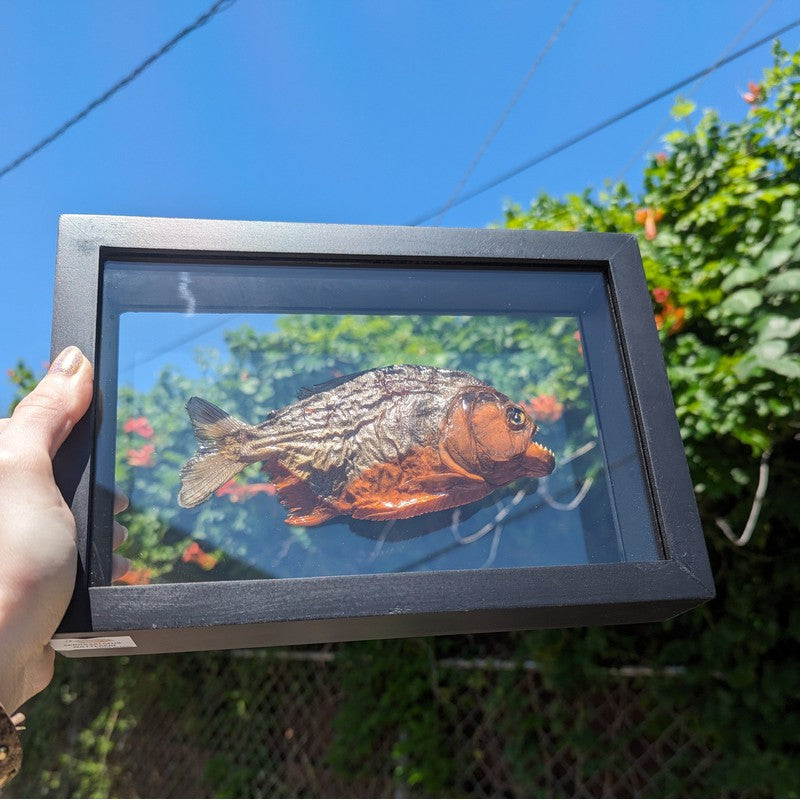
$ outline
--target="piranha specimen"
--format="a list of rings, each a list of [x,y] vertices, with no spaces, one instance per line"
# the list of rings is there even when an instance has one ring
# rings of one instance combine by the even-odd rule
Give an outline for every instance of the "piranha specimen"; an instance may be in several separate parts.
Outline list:
[[[264,422],[254,426],[242,422],[201,398],[192,397],[186,405],[199,445],[197,451],[181,470],[182,487],[177,500],[182,507],[196,507],[249,463],[263,462],[283,503],[289,508],[288,525],[316,526],[340,514],[368,520],[402,519],[470,503],[519,478],[548,476],[556,466],[553,451],[531,440],[538,427],[521,405],[466,372],[422,366],[399,365],[374,369],[336,379],[298,392],[299,402],[271,412]]]

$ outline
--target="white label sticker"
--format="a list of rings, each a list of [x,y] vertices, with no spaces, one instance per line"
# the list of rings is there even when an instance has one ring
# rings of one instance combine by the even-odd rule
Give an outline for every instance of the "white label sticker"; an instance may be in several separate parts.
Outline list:
[[[50,643],[54,650],[61,652],[69,651],[92,650],[100,650],[124,648],[133,648],[138,647],[130,636],[122,636],[118,637],[67,638],[61,639],[51,639]]]

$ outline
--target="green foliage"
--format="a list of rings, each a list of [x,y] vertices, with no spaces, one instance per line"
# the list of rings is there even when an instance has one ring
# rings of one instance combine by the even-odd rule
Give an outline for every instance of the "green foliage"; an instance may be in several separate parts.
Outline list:
[[[692,101],[683,97],[678,97],[672,107],[671,114],[675,120],[679,120],[683,119],[691,115],[696,110],[696,104]]]
[[[800,122],[797,56],[776,50],[776,65],[768,71],[761,86],[764,103],[755,107],[741,123],[722,123],[714,112],[706,112],[693,132],[669,137],[670,149],[653,157],[645,172],[645,195],[636,204],[623,186],[616,186],[595,200],[589,193],[561,200],[540,196],[526,212],[515,206],[506,210],[506,226],[517,228],[614,231],[641,234],[643,221],[637,221],[637,209],[659,213],[653,236],[639,237],[648,282],[654,290],[668,293],[668,300],[653,304],[662,324],[660,331],[681,429],[700,494],[730,491],[731,485],[705,479],[710,465],[716,475],[726,459],[719,447],[732,454],[743,444],[755,457],[793,436],[800,405],[800,323],[800,225],[799,216],[800,172],[796,131]]]
[[[60,662],[55,679],[45,694],[39,696],[25,712],[36,720],[46,735],[26,737],[24,745],[25,771],[10,789],[13,793],[22,788],[22,795],[9,794],[9,796],[77,797],[99,798],[112,796],[118,785],[119,772],[111,763],[119,741],[131,727],[133,718],[126,698],[130,685],[128,677],[113,670],[104,676],[92,670],[87,662],[77,661]],[[85,727],[78,727],[73,720],[87,718],[86,709],[99,708],[98,712]],[[28,774],[28,765],[32,765],[37,774]],[[22,784],[28,781],[27,792]]]
[[[378,641],[347,645],[342,651],[341,678],[347,701],[336,720],[338,734],[331,753],[334,764],[347,775],[367,775],[374,767],[375,750],[389,751],[398,784],[435,796],[445,793],[454,786],[457,778],[452,760],[448,755],[446,718],[439,700],[431,645],[423,639]]]
[[[9,415],[14,409],[21,399],[29,393],[38,383],[38,379],[33,372],[21,359],[14,368],[8,370],[7,376],[15,386],[15,393],[9,408]]]
[[[680,424],[713,561],[718,599],[706,607],[657,627],[531,633],[520,638],[521,653],[535,658],[560,681],[597,680],[596,667],[633,659],[654,666],[686,664],[690,683],[696,687],[696,725],[723,759],[707,778],[710,795],[738,791],[760,796],[797,793],[796,738],[800,684],[794,667],[800,636],[793,599],[798,579],[798,519],[789,498],[800,479],[797,463],[800,378],[800,225],[797,218],[800,189],[800,56],[776,49],[776,62],[761,83],[760,101],[740,123],[722,123],[713,112],[706,112],[693,132],[669,135],[669,150],[652,158],[645,172],[645,196],[636,204],[621,186],[595,199],[589,194],[561,201],[539,197],[528,210],[508,208],[507,223],[513,227],[613,230],[638,234]],[[770,481],[756,534],[746,549],[738,549],[723,536],[715,520],[724,517],[741,530],[751,510],[761,454],[770,452]],[[677,696],[686,691],[684,682],[658,687]]]

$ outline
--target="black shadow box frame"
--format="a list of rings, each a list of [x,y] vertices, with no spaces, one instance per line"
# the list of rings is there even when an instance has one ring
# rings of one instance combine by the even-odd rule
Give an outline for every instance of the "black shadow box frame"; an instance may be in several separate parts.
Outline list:
[[[645,622],[666,619],[714,597],[714,587],[636,240],[630,235],[475,229],[440,229],[66,215],[60,219],[52,344],[53,356],[69,344],[77,344],[92,361],[116,358],[114,341],[99,341],[104,266],[110,262],[249,265],[291,263],[376,269],[399,264],[417,269],[590,271],[602,275],[611,319],[599,330],[603,343],[585,341],[587,361],[598,376],[592,387],[596,403],[630,402],[639,457],[655,538],[655,557],[638,560],[635,530],[626,548],[631,558],[621,563],[481,569],[121,586],[110,586],[111,497],[93,490],[95,470],[109,470],[108,444],[102,431],[99,399],[116,398],[116,385],[96,381],[95,402],[55,458],[55,477],[75,516],[78,529],[79,568],[73,600],[53,642],[66,655],[122,655],[584,625]],[[616,376],[603,371],[608,352],[622,365]],[[90,532],[98,528],[109,532],[95,541]],[[237,304],[235,291],[220,306]],[[165,289],[163,308],[173,303]],[[580,324],[594,325],[588,315]]]

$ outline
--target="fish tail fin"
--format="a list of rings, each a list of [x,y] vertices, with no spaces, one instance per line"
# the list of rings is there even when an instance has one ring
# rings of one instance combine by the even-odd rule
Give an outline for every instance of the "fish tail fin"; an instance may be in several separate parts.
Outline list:
[[[186,406],[198,443],[198,449],[183,467],[180,474],[182,486],[178,496],[179,506],[190,508],[199,505],[221,486],[231,479],[250,462],[240,460],[241,444],[241,433],[252,427],[228,414],[213,404],[198,397],[191,397]]]

